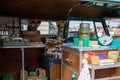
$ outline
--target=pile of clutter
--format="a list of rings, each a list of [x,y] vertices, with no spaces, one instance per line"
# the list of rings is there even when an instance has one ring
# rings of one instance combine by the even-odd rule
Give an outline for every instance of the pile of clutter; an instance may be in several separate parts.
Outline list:
[[[33,70],[29,69],[31,68],[26,68],[24,71],[25,76],[25,80],[48,80],[48,77],[46,75],[46,70],[42,68],[37,68]],[[20,80],[22,80],[22,71],[21,69]]]

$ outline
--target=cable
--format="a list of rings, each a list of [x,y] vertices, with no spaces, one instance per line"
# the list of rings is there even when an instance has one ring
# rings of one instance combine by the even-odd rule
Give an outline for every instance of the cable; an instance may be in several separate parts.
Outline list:
[[[78,3],[71,8],[69,10],[67,13],[66,17],[67,15],[67,19],[68,17],[74,8],[78,7],[80,4],[81,3]]]

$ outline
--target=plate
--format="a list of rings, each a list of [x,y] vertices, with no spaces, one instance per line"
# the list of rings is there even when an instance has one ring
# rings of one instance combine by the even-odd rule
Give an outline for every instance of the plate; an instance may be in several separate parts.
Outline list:
[[[104,36],[102,37],[101,37],[98,39],[101,44],[105,46],[109,45],[113,40],[113,38],[109,36]]]

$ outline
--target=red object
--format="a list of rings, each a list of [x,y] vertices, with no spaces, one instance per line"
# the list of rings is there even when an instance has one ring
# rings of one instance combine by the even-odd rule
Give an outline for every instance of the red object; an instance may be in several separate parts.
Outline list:
[[[92,55],[93,56],[96,54],[93,52],[87,51],[89,52],[85,52],[83,56],[83,59],[90,60]]]

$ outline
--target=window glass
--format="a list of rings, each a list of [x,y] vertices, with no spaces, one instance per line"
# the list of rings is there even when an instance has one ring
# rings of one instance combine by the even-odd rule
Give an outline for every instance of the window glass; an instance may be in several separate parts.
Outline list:
[[[52,35],[57,35],[58,34],[58,30],[56,22],[49,22],[49,34]]]
[[[106,20],[106,24],[107,24],[110,36],[120,36],[120,19],[109,19],[111,20]]]
[[[39,30],[41,34],[49,34],[49,22],[41,22],[38,28],[36,29]]]
[[[28,28],[28,24],[27,19],[21,19],[21,31],[26,31]]]
[[[37,26],[37,30],[41,32],[39,33],[42,35],[58,35],[58,28],[56,22],[57,21],[40,21],[37,23],[29,23],[31,22],[27,19],[22,19],[21,22],[21,31],[27,31],[29,26],[31,27],[35,27],[36,28]],[[32,24],[34,25],[31,25]]]
[[[97,32],[98,37],[104,36],[105,34],[104,28],[103,27],[102,22],[95,22],[95,24]]]
[[[58,30],[57,26],[56,21],[41,21],[38,23],[32,23],[36,26],[34,27],[37,27],[37,30],[39,30],[41,35],[58,35]],[[22,19],[21,22],[21,31],[25,31],[28,30],[29,25],[30,27],[33,26],[33,27],[35,26],[31,25],[30,21],[26,19]]]
[[[38,30],[40,30],[42,36],[43,35],[57,35],[58,34],[58,30],[57,27],[56,22],[52,21],[42,21],[37,29]]]
[[[89,23],[90,25],[90,32],[94,32],[95,31],[93,21],[82,21],[74,20],[70,20],[69,23],[68,27],[69,25],[68,33],[69,31],[68,37],[79,37],[79,28],[81,23]]]
[[[69,23],[69,32],[75,31],[79,31],[79,28],[81,21],[75,21],[71,20]]]
[[[21,29],[22,31],[26,31],[28,27],[28,25],[26,24],[21,24]]]

